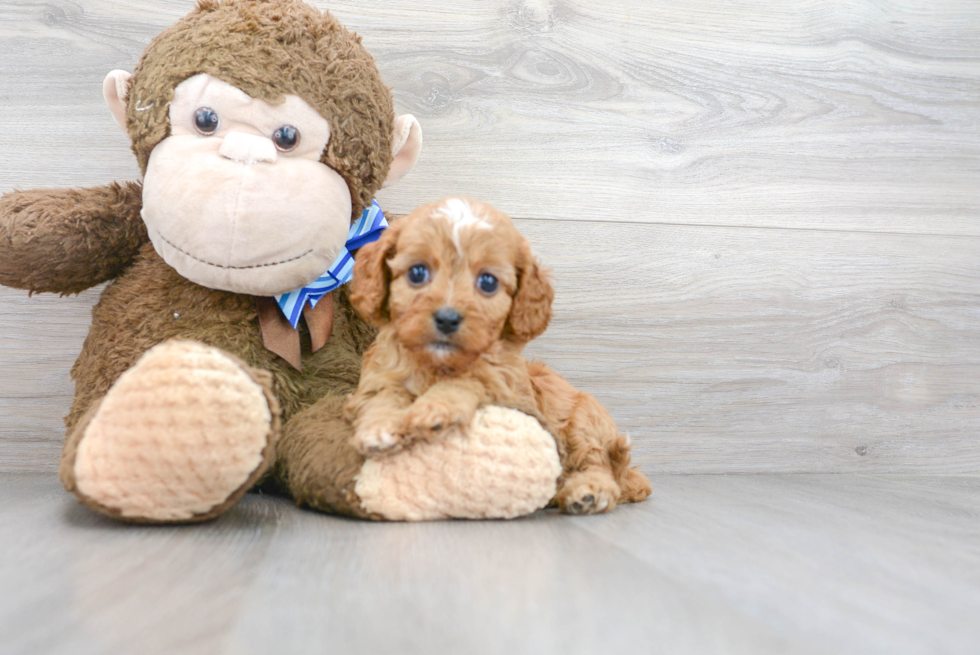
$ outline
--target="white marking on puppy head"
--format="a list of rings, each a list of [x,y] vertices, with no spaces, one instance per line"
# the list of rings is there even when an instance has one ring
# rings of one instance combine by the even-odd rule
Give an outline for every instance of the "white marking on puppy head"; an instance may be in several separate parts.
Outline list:
[[[461,198],[447,198],[438,211],[438,215],[449,220],[453,224],[452,233],[452,239],[458,253],[462,256],[463,252],[460,240],[460,233],[463,228],[492,229],[492,225],[482,218],[477,216],[468,202]]]

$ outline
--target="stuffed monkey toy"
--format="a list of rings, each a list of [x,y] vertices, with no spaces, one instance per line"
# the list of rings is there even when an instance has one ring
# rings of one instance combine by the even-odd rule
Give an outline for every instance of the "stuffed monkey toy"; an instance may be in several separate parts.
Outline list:
[[[384,516],[365,507],[354,488],[366,460],[350,446],[351,429],[342,416],[345,396],[356,389],[362,355],[375,332],[352,311],[347,286],[357,249],[376,238],[386,222],[372,198],[379,189],[400,179],[413,167],[421,146],[421,128],[412,116],[394,116],[392,97],[367,50],[336,19],[297,0],[202,0],[191,13],[153,39],[132,73],[110,72],[102,90],[113,117],[131,139],[143,180],[94,188],[12,192],[0,198],[0,283],[25,290],[69,294],[109,282],[93,312],[91,329],[71,373],[76,386],[60,468],[61,482],[88,507],[121,520],[146,523],[191,522],[217,517],[260,481],[270,481],[305,506],[368,518],[428,518],[468,514],[464,506],[444,503],[437,513]],[[514,516],[547,504],[558,472],[554,440],[529,416],[502,409],[483,418],[485,432],[523,431],[534,444],[528,477],[493,485],[493,504],[479,516]],[[452,480],[433,493],[453,502]],[[471,475],[466,462],[457,462],[457,477]],[[417,463],[411,475],[427,475]]]

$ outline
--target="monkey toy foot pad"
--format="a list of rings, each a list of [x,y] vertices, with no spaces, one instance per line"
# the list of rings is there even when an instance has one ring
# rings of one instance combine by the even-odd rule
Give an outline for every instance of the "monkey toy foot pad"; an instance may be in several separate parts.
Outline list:
[[[271,458],[278,420],[275,402],[268,390],[271,381],[267,373],[249,370],[218,349],[189,341],[168,341],[148,351],[135,366],[121,376],[98,405],[87,424],[78,427],[81,436],[74,451],[74,461],[62,462],[71,469],[75,491],[85,504],[117,518],[143,522],[194,521],[214,517],[238,499],[263,474]]]
[[[515,518],[545,507],[555,495],[557,481],[562,468],[554,438],[536,419],[517,410],[495,406],[479,409],[466,431],[450,431],[432,440],[413,443],[409,448],[390,454],[379,454],[368,458],[357,477],[355,490],[365,510],[386,519],[414,521],[453,518]]]

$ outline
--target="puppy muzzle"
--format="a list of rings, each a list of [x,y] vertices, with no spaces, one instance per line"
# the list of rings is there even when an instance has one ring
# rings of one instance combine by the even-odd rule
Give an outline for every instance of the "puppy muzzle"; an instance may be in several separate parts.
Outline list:
[[[455,309],[450,307],[443,307],[433,313],[433,320],[437,330],[442,334],[447,336],[453,334],[458,331],[459,327],[463,320],[463,316]]]

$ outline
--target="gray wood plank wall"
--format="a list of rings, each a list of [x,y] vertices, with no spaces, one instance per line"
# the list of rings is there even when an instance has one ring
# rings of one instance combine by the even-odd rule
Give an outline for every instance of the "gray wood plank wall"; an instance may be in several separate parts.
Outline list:
[[[427,140],[418,167],[401,185],[380,195],[384,208],[397,214],[452,192],[484,198],[513,215],[555,277],[558,294],[554,326],[529,349],[601,399],[636,443],[636,460],[649,472],[978,472],[980,463],[980,4],[966,0],[871,2],[772,2],[524,0],[318,2],[363,35],[403,111],[419,116]],[[41,186],[95,185],[139,175],[132,156],[101,101],[101,79],[111,68],[131,69],[149,39],[192,7],[185,0],[0,0],[0,191]],[[0,289],[0,470],[54,470],[72,390],[67,372],[83,341],[98,289],[65,299]]]

